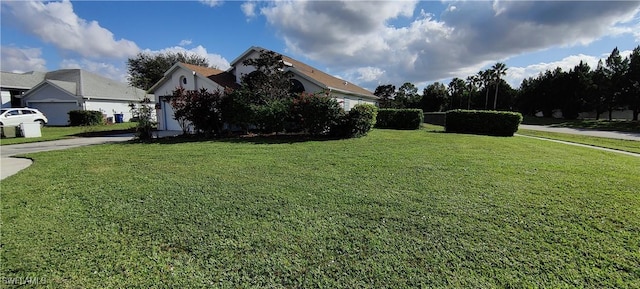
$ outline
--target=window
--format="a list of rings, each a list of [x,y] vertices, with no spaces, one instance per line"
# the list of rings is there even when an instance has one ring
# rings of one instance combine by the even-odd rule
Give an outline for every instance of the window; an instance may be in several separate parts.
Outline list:
[[[182,86],[187,84],[187,78],[184,76],[180,76],[179,83],[180,87],[184,87]]]
[[[344,100],[344,110],[346,111],[350,110],[350,101],[349,99],[345,97]]]

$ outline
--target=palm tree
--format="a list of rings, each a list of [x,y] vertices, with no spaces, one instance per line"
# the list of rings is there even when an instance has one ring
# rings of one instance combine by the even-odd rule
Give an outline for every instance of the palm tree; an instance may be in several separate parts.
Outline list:
[[[478,72],[477,76],[480,80],[486,92],[485,95],[485,111],[488,107],[488,87],[490,83],[492,75],[492,71],[489,69],[486,70]]]
[[[468,93],[468,100],[467,107],[468,111],[470,109],[471,101],[472,94],[474,93],[477,87],[480,83],[480,78],[476,75],[471,75],[473,76],[468,76],[466,79],[466,83],[469,90]]]
[[[495,82],[496,87],[494,99],[494,110],[496,109],[497,105],[498,88],[501,78],[501,76],[506,75],[506,71],[507,69],[505,64],[500,62],[494,64],[491,69],[492,75]]]

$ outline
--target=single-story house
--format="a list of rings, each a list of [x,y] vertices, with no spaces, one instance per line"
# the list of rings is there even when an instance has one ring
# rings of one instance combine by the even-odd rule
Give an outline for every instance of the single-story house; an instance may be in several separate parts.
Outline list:
[[[167,71],[162,79],[148,91],[156,96],[158,125],[158,130],[181,130],[180,125],[174,118],[173,110],[169,102],[169,98],[174,90],[179,87],[189,90],[205,88],[212,91],[238,87],[244,75],[248,74],[256,69],[252,66],[243,65],[244,60],[251,58],[258,58],[262,51],[269,51],[259,47],[251,47],[230,63],[230,67],[227,71],[181,63],[176,64]],[[311,93],[326,91],[330,93],[343,107],[347,111],[359,103],[377,104],[378,97],[369,91],[354,84],[330,75],[290,57],[282,55],[283,61],[287,70],[293,73],[292,82],[299,90]]]
[[[19,107],[23,106],[21,99],[22,95],[45,79],[46,72],[31,71],[29,72],[22,73],[0,72],[1,107],[6,108]]]
[[[24,106],[38,109],[46,115],[49,121],[47,125],[68,125],[68,112],[72,110],[94,110],[103,112],[106,116],[115,118],[115,114],[123,114],[123,121],[129,121],[132,117],[130,103],[138,104],[146,98],[153,102],[154,98],[143,90],[129,86],[123,83],[80,69],[62,69],[41,74],[43,79],[20,96],[20,106]]]

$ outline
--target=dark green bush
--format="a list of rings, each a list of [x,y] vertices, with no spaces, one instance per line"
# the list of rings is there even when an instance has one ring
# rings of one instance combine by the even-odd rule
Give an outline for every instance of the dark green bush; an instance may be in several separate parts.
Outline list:
[[[332,128],[331,134],[337,137],[347,137],[347,138],[364,136],[375,126],[378,108],[376,106],[369,104],[359,104],[355,106],[341,118],[337,125]]]
[[[381,109],[378,112],[377,117],[376,128],[400,129],[419,129],[424,117],[422,109]]]
[[[82,126],[99,125],[104,123],[103,113],[101,111],[81,110],[73,110],[68,112],[69,118],[69,124],[72,126]]]
[[[295,124],[301,130],[312,135],[320,135],[329,132],[330,128],[336,125],[344,113],[336,99],[322,94],[317,94],[301,93],[293,100],[292,111]]]
[[[519,124],[522,120],[522,114],[515,112],[492,111],[458,110],[454,110],[446,112],[445,129],[446,132],[459,133],[466,133],[499,136],[512,136],[518,129]]]

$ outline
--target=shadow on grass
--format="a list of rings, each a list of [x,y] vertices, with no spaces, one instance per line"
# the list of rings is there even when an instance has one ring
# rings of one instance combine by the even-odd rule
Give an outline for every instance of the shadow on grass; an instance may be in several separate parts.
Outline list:
[[[590,130],[610,131],[631,132],[640,132],[640,122],[636,121],[614,120],[611,121],[607,120],[596,120],[592,119],[578,120],[570,120],[540,117],[525,116],[522,123],[528,125],[539,125],[553,127],[559,127]]]
[[[203,136],[193,135],[182,135],[157,138],[150,140],[133,140],[121,143],[123,144],[140,143],[159,144],[179,144],[186,143],[209,142],[243,143],[252,144],[286,144],[301,143],[315,141],[332,141],[344,139],[335,137],[303,135],[273,134],[275,135],[238,135],[215,138],[207,138]]]

